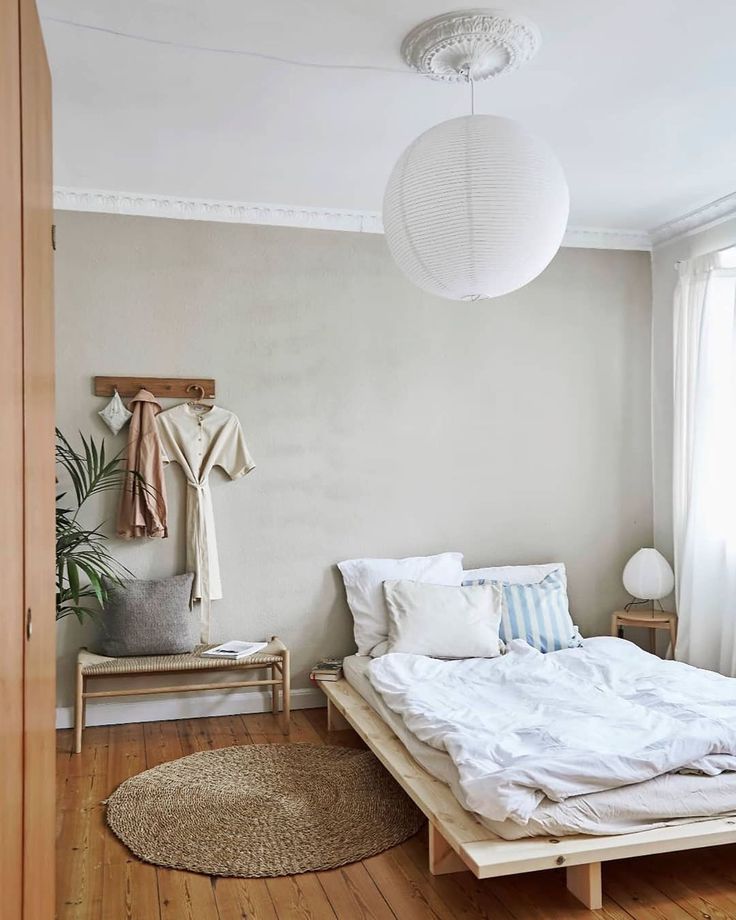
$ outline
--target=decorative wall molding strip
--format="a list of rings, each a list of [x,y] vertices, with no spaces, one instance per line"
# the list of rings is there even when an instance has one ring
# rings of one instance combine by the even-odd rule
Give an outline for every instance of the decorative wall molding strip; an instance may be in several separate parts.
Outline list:
[[[301,207],[189,198],[179,198],[148,194],[56,187],[54,191],[54,205],[57,209],[178,219],[296,227],[303,228],[378,233],[383,232],[380,214],[371,212]]]
[[[652,243],[655,248],[675,240],[704,230],[736,216],[736,191],[668,222],[662,224],[652,230],[651,235]]]
[[[180,198],[157,195],[62,187],[55,187],[54,202],[56,209],[191,220],[198,220],[372,233],[383,233],[381,216],[379,212],[297,207],[203,199]],[[649,234],[641,231],[598,228],[570,227],[563,241],[564,246],[580,248],[638,250],[649,251],[651,247]]]
[[[648,231],[618,229],[575,227],[568,227],[563,240],[563,246],[575,248],[606,249],[644,251],[651,251],[651,240]]]
[[[248,713],[271,712],[271,695],[262,691],[226,691],[199,692],[195,697],[192,693],[172,694],[157,699],[128,697],[102,699],[89,701],[87,707],[87,722],[89,726],[221,716]],[[318,708],[326,705],[326,697],[317,687],[291,690],[291,709]],[[61,729],[73,727],[74,711],[72,706],[63,706],[56,709],[56,728]]]

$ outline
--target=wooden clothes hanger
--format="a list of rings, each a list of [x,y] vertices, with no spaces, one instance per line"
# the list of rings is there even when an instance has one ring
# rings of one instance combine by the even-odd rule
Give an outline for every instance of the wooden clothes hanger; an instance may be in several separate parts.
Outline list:
[[[210,410],[214,407],[210,404],[204,401],[205,397],[205,388],[198,384],[191,384],[186,387],[186,392],[195,391],[199,391],[197,395],[197,399],[188,401],[188,405],[193,408]]]

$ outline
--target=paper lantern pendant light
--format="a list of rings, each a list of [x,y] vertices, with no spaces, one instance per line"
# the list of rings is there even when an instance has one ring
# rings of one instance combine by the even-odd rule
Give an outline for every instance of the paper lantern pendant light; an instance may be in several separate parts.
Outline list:
[[[402,154],[392,172],[384,196],[383,220],[387,243],[397,265],[414,284],[428,292],[454,300],[475,300],[499,296],[520,288],[541,273],[558,251],[567,225],[570,197],[562,167],[549,146],[511,119],[475,113],[438,124],[419,136]],[[514,69],[534,54],[539,41],[538,32],[528,23],[494,11],[471,11],[440,16],[416,28],[405,40],[402,53],[409,64],[430,76],[447,80],[485,78]]]
[[[471,115],[444,122],[426,131],[407,148],[393,169],[385,194],[383,214],[386,239],[394,260],[411,281],[423,290],[454,300],[474,300],[499,296],[518,289],[540,274],[558,251],[568,222],[569,196],[562,168],[548,145],[510,119],[486,115]]]

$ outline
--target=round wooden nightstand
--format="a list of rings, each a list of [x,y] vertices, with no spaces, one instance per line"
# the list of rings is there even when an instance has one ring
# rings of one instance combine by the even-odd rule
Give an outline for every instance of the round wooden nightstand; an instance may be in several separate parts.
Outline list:
[[[651,653],[656,653],[656,630],[668,630],[673,652],[675,648],[677,633],[677,616],[674,612],[646,609],[634,609],[627,610],[618,610],[612,614],[611,625],[611,635],[623,638],[624,627],[637,627],[649,629],[649,644]]]

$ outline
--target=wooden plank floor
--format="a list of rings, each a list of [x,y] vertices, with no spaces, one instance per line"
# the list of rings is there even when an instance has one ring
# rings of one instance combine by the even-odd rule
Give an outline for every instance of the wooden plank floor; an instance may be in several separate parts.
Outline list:
[[[341,869],[276,879],[222,879],[154,867],[138,861],[105,827],[103,800],[127,777],[155,765],[200,750],[250,743],[283,743],[284,737],[269,714],[87,728],[82,755],[71,755],[72,731],[58,732],[57,920],[345,920],[571,920],[594,917],[621,920],[736,920],[736,845],[604,864],[604,908],[590,913],[566,892],[563,872],[549,871],[478,882],[470,873],[434,878],[428,873],[425,832],[394,849]],[[352,730],[327,736],[325,709],[295,711],[290,740],[363,746]]]

